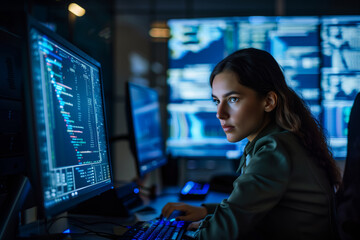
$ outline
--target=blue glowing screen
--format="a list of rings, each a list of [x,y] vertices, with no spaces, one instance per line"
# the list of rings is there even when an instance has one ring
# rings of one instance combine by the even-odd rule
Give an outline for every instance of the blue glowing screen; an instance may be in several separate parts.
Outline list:
[[[159,98],[158,94],[154,89],[144,86],[129,82],[127,95],[129,108],[128,114],[130,118],[130,128],[129,132],[131,141],[132,149],[135,156],[138,173],[141,176],[167,163],[167,160],[165,150],[165,145],[163,135],[161,122]]]
[[[227,141],[218,121],[215,116],[216,108],[211,102],[211,89],[209,83],[209,77],[214,66],[221,60],[235,50],[250,47],[261,49],[270,52],[282,67],[288,84],[308,105],[313,115],[324,127],[330,141],[330,145],[336,158],[344,159],[346,155],[346,148],[347,124],[351,107],[356,94],[360,89],[360,16],[334,16],[320,17],[314,16],[292,17],[271,17],[253,16],[249,17],[215,18],[205,19],[173,19],[168,22],[171,32],[171,37],[168,44],[169,50],[169,63],[167,83],[169,87],[168,120],[168,130],[167,146],[169,153],[175,156],[192,157],[196,156],[207,157],[214,156],[232,158],[238,158],[242,153],[246,140],[236,144]]]
[[[60,210],[65,210],[79,199],[91,193],[94,195],[99,193],[99,189],[111,185],[111,173],[106,134],[106,130],[103,97],[102,93],[100,67],[82,57],[58,42],[56,38],[51,37],[36,28],[31,28],[29,34],[29,51],[31,66],[31,83],[30,90],[32,95],[34,120],[37,143],[37,155],[44,205],[45,209],[49,212],[56,212]]]

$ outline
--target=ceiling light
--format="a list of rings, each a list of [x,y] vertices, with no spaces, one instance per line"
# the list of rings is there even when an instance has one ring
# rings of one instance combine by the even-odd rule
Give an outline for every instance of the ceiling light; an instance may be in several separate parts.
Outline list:
[[[77,4],[75,3],[71,3],[70,5],[69,3],[68,10],[71,12],[75,15],[79,17],[83,16],[85,13],[86,12],[84,8],[83,8]]]

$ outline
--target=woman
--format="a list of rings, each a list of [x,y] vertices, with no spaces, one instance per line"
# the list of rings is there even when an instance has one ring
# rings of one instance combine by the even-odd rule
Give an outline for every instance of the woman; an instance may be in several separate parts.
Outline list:
[[[238,142],[246,137],[249,141],[240,160],[238,171],[242,173],[233,183],[233,190],[228,199],[224,199],[220,204],[203,204],[200,208],[181,203],[168,203],[161,212],[166,218],[174,209],[185,212],[184,216],[178,217],[179,220],[202,221],[193,223],[191,227],[198,228],[197,239],[318,239],[330,239],[335,236],[334,230],[334,188],[340,184],[340,174],[332,157],[321,129],[302,100],[287,85],[280,67],[272,56],[264,51],[251,48],[237,51],[222,60],[214,69],[210,78],[213,99],[217,106],[217,116],[229,142]]]

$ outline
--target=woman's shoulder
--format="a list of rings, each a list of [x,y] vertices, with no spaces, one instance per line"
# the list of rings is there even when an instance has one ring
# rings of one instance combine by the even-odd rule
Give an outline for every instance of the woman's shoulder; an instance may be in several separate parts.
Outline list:
[[[281,171],[284,176],[287,176],[290,171],[292,164],[292,152],[288,151],[288,147],[287,147],[285,142],[292,141],[292,134],[286,131],[272,131],[266,134],[265,134],[258,138],[253,144],[251,148],[246,153],[246,158],[249,154],[248,167],[244,168],[247,173],[254,173],[262,175],[277,174]],[[276,173],[272,172],[276,168]]]
[[[266,150],[267,151],[279,151],[285,153],[289,152],[289,149],[298,148],[299,150],[303,148],[303,147],[298,138],[295,134],[289,131],[278,128],[278,129],[268,134],[263,136],[257,140],[254,146],[253,153]]]
[[[257,140],[256,143],[257,144],[265,142],[278,142],[284,139],[292,139],[295,135],[289,131],[282,128],[276,125],[273,125],[264,131],[265,133],[261,135],[260,136]]]

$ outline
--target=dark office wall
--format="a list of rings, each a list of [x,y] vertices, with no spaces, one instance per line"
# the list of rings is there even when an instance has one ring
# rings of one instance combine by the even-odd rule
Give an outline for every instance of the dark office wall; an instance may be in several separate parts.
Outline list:
[[[181,0],[177,1],[171,0],[135,0],[131,1],[115,0],[117,14],[154,15],[159,19],[177,18],[200,17],[240,16],[257,15],[279,15],[279,8],[283,8],[282,15],[308,15],[349,14],[359,14],[360,8],[360,2],[356,0],[304,0],[300,1],[296,0],[216,0]]]

